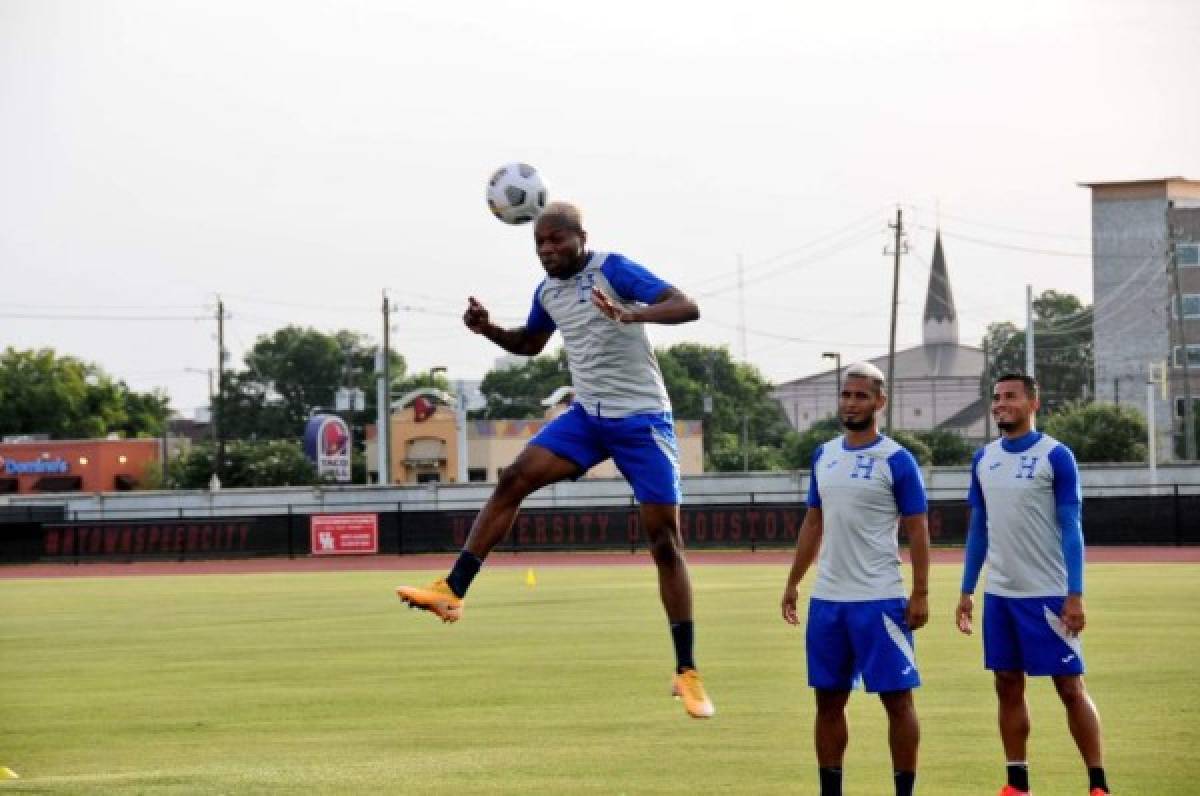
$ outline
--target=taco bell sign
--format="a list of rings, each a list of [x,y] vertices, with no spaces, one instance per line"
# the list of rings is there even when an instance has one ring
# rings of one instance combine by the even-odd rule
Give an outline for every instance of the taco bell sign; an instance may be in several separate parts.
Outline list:
[[[351,482],[351,459],[352,443],[350,429],[342,418],[335,415],[319,414],[310,418],[306,425],[304,437],[304,450],[307,457],[315,464],[318,477],[331,479],[338,482]]]

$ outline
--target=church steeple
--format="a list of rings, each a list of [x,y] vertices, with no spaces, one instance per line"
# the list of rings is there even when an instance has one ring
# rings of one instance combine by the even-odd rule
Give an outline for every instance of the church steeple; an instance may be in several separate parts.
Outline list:
[[[936,234],[930,277],[924,311],[923,337],[925,345],[948,344],[958,344],[959,340],[957,320],[939,229]]]

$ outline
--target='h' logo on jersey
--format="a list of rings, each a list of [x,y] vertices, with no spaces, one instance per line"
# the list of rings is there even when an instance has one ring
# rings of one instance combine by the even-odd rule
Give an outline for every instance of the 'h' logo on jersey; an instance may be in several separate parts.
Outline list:
[[[853,471],[851,475],[852,478],[860,478],[870,480],[874,466],[876,460],[871,456],[864,454],[856,454],[856,463]]]
[[[587,272],[580,277],[577,283],[578,302],[583,303],[589,300],[591,292],[595,282],[595,273]]]
[[[1030,479],[1034,479],[1034,473],[1039,457],[1022,455],[1017,469],[1016,476],[1017,479],[1023,478]]]

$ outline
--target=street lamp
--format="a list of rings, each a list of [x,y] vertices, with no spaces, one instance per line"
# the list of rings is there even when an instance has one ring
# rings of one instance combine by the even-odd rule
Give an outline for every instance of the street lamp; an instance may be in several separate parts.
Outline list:
[[[838,415],[838,409],[840,400],[841,386],[841,356],[840,352],[823,352],[821,357],[835,360],[835,382],[836,386],[835,399],[835,419]]]
[[[469,480],[466,417],[466,396],[465,385],[461,379],[455,382],[454,408],[457,468],[455,473],[457,483],[465,483]],[[432,366],[429,371],[431,382],[435,379],[437,374],[441,373],[448,376],[448,368],[444,366]],[[430,386],[437,387],[435,383]]]

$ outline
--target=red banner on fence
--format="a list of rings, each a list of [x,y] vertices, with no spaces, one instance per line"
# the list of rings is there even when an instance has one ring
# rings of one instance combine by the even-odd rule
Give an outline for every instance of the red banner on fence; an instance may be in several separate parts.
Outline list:
[[[311,549],[313,555],[374,554],[378,552],[378,514],[338,514],[336,515],[312,515],[311,520]]]

